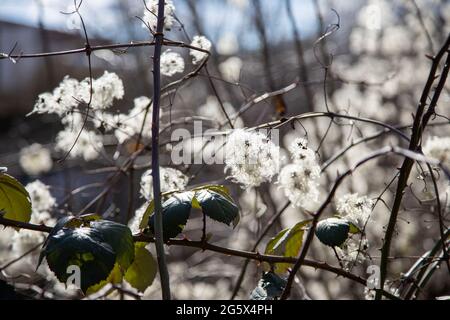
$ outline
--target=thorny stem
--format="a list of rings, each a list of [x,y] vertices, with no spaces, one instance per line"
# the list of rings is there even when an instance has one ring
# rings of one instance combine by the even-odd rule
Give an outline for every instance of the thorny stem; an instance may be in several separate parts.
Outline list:
[[[252,248],[252,251],[256,251],[257,248],[260,243],[275,223],[281,216],[285,210],[289,207],[290,203],[290,201],[288,201],[279,211],[276,215],[275,215],[268,221],[266,226],[259,236]],[[245,261],[237,280],[230,299],[234,301],[234,299],[238,293],[246,272],[250,260],[248,259]]]
[[[169,275],[165,258],[163,235],[163,224],[161,198],[159,159],[159,124],[160,104],[161,90],[160,67],[160,59],[164,37],[163,33],[164,21],[164,12],[165,0],[158,0],[158,6],[157,27],[155,36],[155,47],[153,61],[153,81],[154,79],[153,96],[152,131],[152,159],[153,197],[155,208],[155,244],[156,250],[161,283],[162,297],[165,300],[170,300],[171,296],[170,291]]]
[[[185,239],[171,239],[166,242],[167,245],[171,245],[195,248],[211,251],[231,256],[240,257],[260,262],[277,263],[294,263],[297,259],[288,257],[261,254],[257,252],[244,251],[217,246],[201,240],[197,241]],[[323,262],[316,261],[305,259],[303,265],[317,269],[324,270],[353,281],[362,285],[366,284],[366,279],[346,271]],[[7,219],[0,216],[0,225],[48,233],[50,233],[53,228],[45,225],[39,225],[23,222]],[[134,234],[133,238],[135,242],[147,242],[152,243],[156,241],[156,239],[147,235],[141,234]],[[387,297],[393,299],[399,299],[387,292],[382,293]]]
[[[440,166],[445,172],[448,177],[449,175],[449,171],[439,163],[434,160],[425,158],[423,155],[404,149],[397,147],[390,147],[388,146],[375,151],[368,155],[338,177],[335,182],[327,197],[315,214],[299,257],[298,258],[291,271],[285,288],[281,297],[281,299],[286,299],[289,297],[291,288],[295,278],[296,274],[304,263],[307,254],[313,240],[315,230],[321,216],[327,207],[331,202],[339,186],[347,176],[351,175],[355,170],[367,162],[376,158],[390,154],[395,154],[400,155],[413,161],[420,161]],[[378,292],[381,294],[381,290],[379,290]]]
[[[446,63],[440,76],[439,82],[429,106],[427,112],[424,114],[428,98],[432,88],[441,59],[450,47],[450,34],[446,42],[437,55],[434,57],[428,78],[421,96],[419,105],[415,117],[409,146],[409,150],[416,151],[420,149],[422,134],[429,120],[433,114],[439,98],[446,81],[450,66],[450,54],[448,54]],[[393,206],[387,227],[381,253],[380,270],[380,275],[379,288],[384,288],[384,284],[386,280],[388,268],[388,260],[392,238],[394,234],[397,219],[404,193],[414,162],[413,159],[405,158],[400,170],[400,174]],[[378,290],[375,297],[377,300],[381,299],[381,293]]]

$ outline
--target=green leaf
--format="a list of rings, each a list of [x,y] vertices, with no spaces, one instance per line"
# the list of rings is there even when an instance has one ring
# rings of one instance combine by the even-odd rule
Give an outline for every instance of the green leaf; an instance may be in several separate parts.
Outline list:
[[[312,220],[307,220],[298,223],[292,227],[283,230],[277,235],[269,241],[266,247],[265,253],[272,255],[277,255],[285,257],[297,257],[300,251],[302,245],[305,228]],[[277,274],[283,274],[287,272],[291,264],[287,263],[276,263],[274,270]]]
[[[139,225],[139,229],[143,230],[144,229],[148,227],[149,223],[149,219],[152,213],[154,213],[154,200],[151,200],[146,210],[143,215],[143,216]],[[167,192],[161,193],[163,201],[169,198],[174,194],[180,193],[180,191],[171,191]]]
[[[153,282],[157,272],[157,267],[156,262],[151,253],[144,247],[148,244],[141,242],[137,242],[135,245],[135,258],[132,264],[129,268],[125,274],[125,279],[128,283],[139,291],[144,292]]]
[[[131,264],[134,258],[134,245],[130,229],[124,225],[112,221],[100,220],[91,215],[84,221],[82,217],[67,217],[60,219],[46,240],[40,259],[45,256],[50,268],[61,282],[66,283],[68,278],[71,274],[67,273],[67,268],[72,265],[79,266],[81,274],[81,291],[91,293],[99,289],[106,283],[120,281],[123,273]],[[113,268],[119,269],[114,272]]]
[[[349,233],[354,234],[360,233],[362,232],[358,226],[356,224],[349,222]]]
[[[85,214],[87,215],[75,216],[71,215],[60,218],[50,232],[46,240],[43,245],[44,247],[49,239],[60,230],[65,227],[70,228],[75,228],[83,226],[89,226],[90,222],[96,220],[101,220],[101,216],[94,214]],[[43,256],[41,251],[41,255],[39,259],[38,267],[41,263]]]
[[[240,217],[238,207],[234,204],[230,198],[222,194],[212,190],[211,187],[207,189],[202,189],[195,192],[195,198],[198,202],[201,207],[204,214],[205,214],[214,220],[224,223],[228,225],[233,224],[233,227],[235,227],[239,221]]]
[[[139,225],[139,229],[143,230],[144,229],[149,225],[149,219],[150,215],[154,212],[154,202],[152,199],[151,201],[147,207],[146,211],[144,213],[141,221]]]
[[[99,283],[108,277],[115,264],[116,256],[111,246],[105,242],[100,232],[94,229],[85,227],[73,229],[64,228],[60,230],[48,240],[44,253],[50,268],[61,282],[66,283],[69,276],[67,269],[70,265],[75,265],[80,268],[81,276],[81,288],[84,293],[91,286]]]
[[[181,233],[189,218],[190,213],[192,205],[192,201],[194,193],[192,192],[183,192],[181,193],[175,193],[167,200],[162,204],[163,236],[163,240],[166,241],[176,236]],[[150,230],[154,235],[155,216],[154,214],[149,218],[149,224]]]
[[[102,233],[104,239],[112,248],[116,254],[116,261],[123,270],[127,270],[131,264],[134,258],[134,244],[133,237],[131,231],[127,226],[115,222],[104,220],[99,221],[94,221],[90,223],[91,228],[98,230]]]
[[[229,201],[234,202],[229,192],[228,188],[222,185],[203,185],[203,186],[196,188],[193,189],[193,191],[206,190],[210,190],[220,194],[229,200]]]
[[[87,296],[96,292],[103,288],[105,285],[110,284],[119,284],[121,283],[123,278],[123,274],[121,270],[121,268],[118,263],[115,263],[113,268],[108,276],[105,280],[100,281],[100,282],[89,287],[86,291],[86,296]]]
[[[286,285],[287,281],[276,274],[272,272],[264,273],[262,279],[259,280],[258,285],[252,292],[250,296],[250,300],[275,300],[280,297]]]
[[[43,247],[44,249],[47,245],[49,240],[53,238],[53,236],[57,234],[59,230],[60,230],[70,225],[71,228],[79,227],[82,223],[74,216],[65,216],[57,221],[56,225],[52,229],[44,242]],[[39,257],[38,262],[36,269],[37,270],[45,256],[46,252],[45,250],[42,250]],[[78,222],[76,226],[73,221]]]
[[[350,225],[348,221],[343,219],[337,218],[330,218],[319,221],[316,228],[315,234],[322,243],[332,247],[337,246],[341,246],[345,241],[348,237],[348,234],[350,230]]]
[[[9,175],[4,173],[0,173],[0,212],[2,212],[4,218],[7,219],[23,222],[29,222],[31,217],[31,206],[30,197],[27,191],[21,183],[14,178]]]

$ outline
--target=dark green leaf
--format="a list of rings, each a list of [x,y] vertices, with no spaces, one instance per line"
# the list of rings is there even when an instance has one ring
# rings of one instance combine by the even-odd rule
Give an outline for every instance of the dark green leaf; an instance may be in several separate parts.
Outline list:
[[[131,264],[134,258],[134,244],[133,237],[131,231],[127,226],[115,222],[104,220],[99,221],[95,221],[91,222],[90,227],[100,231],[103,236],[103,239],[111,246],[114,251],[116,255],[116,261],[120,266],[123,270],[127,270]]]
[[[201,207],[204,214],[205,214],[214,220],[224,223],[228,225],[233,224],[233,227],[235,227],[239,221],[240,217],[238,207],[227,197],[221,193],[214,191],[210,188],[211,189],[205,189],[199,190],[195,192],[195,198],[198,202]]]
[[[190,213],[192,205],[193,192],[183,192],[181,193],[175,193],[171,195],[171,197],[162,204],[163,232],[164,242],[176,236],[181,233],[189,218]],[[149,218],[149,224],[150,230],[154,235],[155,216],[154,214]]]
[[[148,244],[140,242],[135,243],[135,258],[133,262],[127,271],[124,278],[128,283],[139,291],[143,292],[152,284],[157,272],[157,267],[156,262],[151,253],[144,247]]]
[[[82,227],[74,229],[64,228],[60,230],[49,239],[44,250],[44,254],[50,268],[61,282],[66,283],[68,278],[71,274],[67,273],[67,268],[72,265],[79,266],[81,273],[81,289],[85,292],[89,287],[98,283],[107,278],[114,266],[116,258],[116,255],[111,246],[104,241],[101,233],[97,230],[86,227]]]
[[[0,173],[0,211],[5,219],[9,219],[22,222],[29,222],[31,217],[31,205],[30,198],[28,193],[21,183],[14,178],[9,175],[4,173]]]
[[[348,221],[343,219],[337,218],[328,218],[318,222],[315,233],[318,238],[323,244],[334,247],[335,246],[341,246],[345,241],[348,237],[348,234],[350,230],[350,225]]]
[[[108,276],[105,280],[100,281],[100,282],[89,287],[86,291],[86,296],[95,293],[101,289],[106,285],[109,284],[119,284],[122,282],[123,278],[123,273],[118,263],[115,263],[113,268]]]
[[[71,274],[67,273],[67,268],[72,265],[79,266],[81,273],[81,288],[85,293],[90,287],[97,288],[102,287],[102,281],[117,281],[121,280],[122,274],[131,264],[134,258],[134,248],[133,239],[129,228],[121,224],[112,221],[100,220],[95,216],[91,215],[84,217],[65,217],[59,221],[46,240],[40,259],[45,256],[50,268],[55,274],[60,281],[65,283]],[[115,264],[118,270],[112,275],[112,271]]]
[[[49,240],[54,235],[60,230],[64,228],[68,228],[72,229],[77,228],[83,226],[90,226],[90,221],[100,220],[102,218],[98,215],[92,214],[87,214],[80,216],[66,216],[59,219],[54,227],[53,227],[43,245],[44,248]],[[44,251],[41,251],[37,267],[38,268],[41,263],[44,256]]]
[[[252,300],[275,300],[280,297],[286,285],[287,281],[276,274],[271,272],[268,272],[263,275],[262,279],[259,280],[258,285],[252,292],[250,298]]]
[[[48,242],[57,232],[65,227],[73,221],[76,220],[76,216],[66,216],[58,220],[56,224],[50,232],[45,241],[43,245],[44,249],[48,243]],[[45,256],[45,250],[42,250],[39,257],[38,263],[36,269],[39,267],[42,261]],[[81,224],[77,226],[78,228]]]

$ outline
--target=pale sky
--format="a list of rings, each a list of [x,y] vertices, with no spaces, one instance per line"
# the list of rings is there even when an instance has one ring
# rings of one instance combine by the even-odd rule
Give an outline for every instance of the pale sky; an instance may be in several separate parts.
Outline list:
[[[0,20],[3,20],[25,24],[38,27],[39,17],[41,13],[43,22],[46,28],[72,32],[69,27],[74,17],[59,13],[63,11],[68,12],[73,6],[73,0],[0,0]],[[251,17],[239,10],[236,5],[231,4],[232,0],[204,0],[199,2],[207,32],[209,37],[213,39],[219,36],[218,33],[226,31],[235,32],[240,35],[241,46],[250,48],[255,45],[256,37],[252,32],[242,32],[247,24],[252,25]],[[123,25],[123,18],[117,16],[117,4],[119,0],[84,0],[81,8],[81,12],[88,28],[89,34],[93,36],[97,35],[114,40],[122,41],[127,38],[122,29]],[[270,23],[268,30],[269,36],[279,35],[281,40],[291,35],[283,0],[263,0],[264,13]],[[298,21],[298,25],[304,36],[316,30],[316,19],[311,0],[293,0],[294,14]],[[189,25],[189,12],[185,7],[184,0],[174,0],[177,15],[185,24]],[[142,0],[129,1],[133,6],[130,16],[142,15],[144,9]],[[135,21],[135,27],[138,31],[142,23],[137,19],[131,19]],[[43,4],[41,12],[39,2]]]

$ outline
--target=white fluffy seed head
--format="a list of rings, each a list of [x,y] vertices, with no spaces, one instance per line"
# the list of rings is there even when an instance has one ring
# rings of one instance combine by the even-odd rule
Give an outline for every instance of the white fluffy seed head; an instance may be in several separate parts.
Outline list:
[[[54,89],[52,93],[48,92],[40,94],[37,99],[35,103],[34,107],[30,114],[36,113],[41,114],[47,113],[52,114],[63,115],[78,105],[77,97],[79,97],[80,92],[79,88],[80,84],[78,80],[65,76],[59,85]]]
[[[128,222],[128,226],[133,234],[141,232],[139,227],[142,220],[144,214],[149,204],[145,203],[143,205],[138,208],[135,212],[135,214],[132,219]]]
[[[450,137],[440,137],[434,136],[429,138],[425,144],[423,148],[423,153],[427,156],[438,160],[446,166],[450,166]]]
[[[151,138],[152,109],[152,105],[149,106],[151,101],[148,97],[142,96],[134,99],[134,105],[132,109],[126,114],[119,114],[119,116],[114,134],[119,142],[122,143],[126,140],[141,133],[141,137],[146,138]],[[149,105],[148,113],[146,115],[146,109]],[[144,122],[144,126],[142,126]]]
[[[250,132],[243,129],[236,129],[227,137],[227,141],[225,147],[225,171],[230,173],[230,177],[236,182],[241,184],[246,187],[253,186],[257,186],[264,182],[270,182],[275,175],[279,172],[280,162],[280,156],[279,147],[277,146],[263,134],[258,132]]]
[[[286,196],[294,206],[305,208],[309,208],[318,202],[319,194],[319,185],[318,180],[320,177],[320,167],[309,162],[302,163],[294,162],[283,167],[278,178],[278,183]]]
[[[210,51],[211,49],[212,44],[211,43],[206,37],[197,35],[192,39],[191,46],[199,48],[205,50]],[[193,64],[197,64],[201,62],[203,59],[207,57],[207,53],[198,50],[192,49],[190,51],[190,55],[192,56],[193,60],[192,59]]]
[[[115,99],[122,99],[124,94],[124,88],[122,80],[115,73],[106,71],[101,77],[92,80],[92,98],[91,95],[91,78],[86,78],[80,82],[66,75],[59,85],[54,89],[52,93],[48,92],[40,94],[36,101],[33,109],[30,114],[36,113],[41,114],[45,113],[54,114],[64,117],[82,103],[87,105],[90,101],[90,108],[93,110],[102,110],[111,107]]]
[[[242,67],[243,67],[243,63],[241,59],[238,57],[233,56],[229,58],[221,63],[220,63],[218,67],[220,72],[225,80],[231,82],[235,82],[239,81]]]
[[[360,196],[356,193],[352,194],[347,194],[338,199],[336,208],[339,214],[344,218],[348,220],[352,223],[359,227],[363,227],[370,215],[374,202],[366,196]]]
[[[91,91],[90,80],[91,79],[87,78],[80,82],[79,89],[79,95],[82,101],[87,104],[90,100],[90,107],[94,110],[102,110],[112,107],[114,99],[122,99],[124,94],[124,88],[122,80],[117,76],[117,74],[105,71],[103,75],[97,79],[93,79],[92,84],[92,99],[91,96]]]
[[[316,163],[317,161],[315,152],[312,149],[308,148],[308,142],[306,139],[302,138],[296,138],[290,145],[288,149],[290,151],[292,159],[295,162],[309,162]]]
[[[151,0],[146,2],[146,7],[144,10],[143,23],[144,21],[143,27],[146,28],[149,26],[155,33],[157,25],[158,4],[158,0]],[[175,21],[174,15],[175,7],[172,0],[165,0],[164,13],[164,29],[169,30],[171,29]]]
[[[20,152],[19,162],[21,166],[25,173],[29,175],[38,175],[50,171],[52,167],[53,163],[51,156],[50,150],[37,143],[34,143],[29,146],[23,148]]]
[[[285,196],[290,200],[293,205],[307,209],[313,208],[318,201],[319,197],[319,182],[321,170],[316,157],[314,151],[308,148],[308,140],[301,138],[296,138],[290,145],[288,148],[290,152],[293,163],[285,165],[282,169],[278,178],[278,183],[280,187],[284,192]]]
[[[188,177],[178,170],[173,168],[167,167],[160,167],[160,182],[161,192],[165,192],[179,190],[184,190],[188,183]],[[150,169],[143,173],[140,184],[140,193],[145,199],[149,200],[153,199],[153,185],[152,170]]]
[[[64,130],[60,131],[56,137],[56,144],[55,149],[61,151],[66,152],[70,152],[68,157],[73,158],[82,157],[86,161],[90,161],[98,158],[103,147],[102,137],[94,132],[83,128],[80,134],[79,128],[72,128],[66,127]]]
[[[36,218],[35,214],[37,215],[50,212],[56,202],[56,200],[51,194],[48,186],[43,183],[39,180],[35,180],[35,181],[28,184],[25,187],[29,194],[33,213],[32,217]],[[35,222],[40,222],[39,218],[38,221]]]
[[[182,73],[184,70],[185,64],[183,59],[179,53],[173,52],[169,49],[162,53],[161,56],[160,60],[161,70],[161,74],[170,77],[178,73]]]

